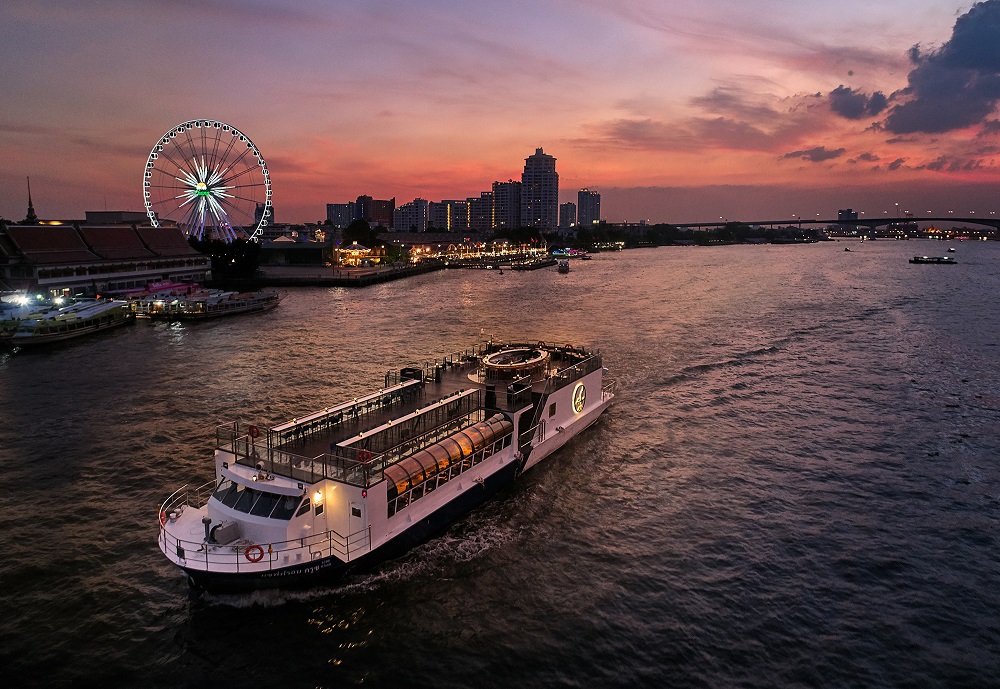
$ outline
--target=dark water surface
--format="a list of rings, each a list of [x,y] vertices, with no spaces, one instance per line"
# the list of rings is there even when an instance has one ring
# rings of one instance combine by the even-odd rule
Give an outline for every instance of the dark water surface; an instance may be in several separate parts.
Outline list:
[[[5,686],[286,687],[922,687],[997,686],[1000,681],[1000,308],[1000,243],[957,243],[957,266],[909,265],[911,254],[943,254],[946,244],[909,241],[814,245],[652,249],[600,255],[570,272],[444,271],[360,290],[296,289],[271,313],[193,324],[140,324],[38,353],[0,352],[0,661]],[[190,598],[185,578],[157,551],[156,507],[175,487],[212,478],[213,426],[232,419],[272,423],[377,388],[385,370],[467,347],[482,332],[489,336],[587,344],[600,349],[618,385],[618,401],[600,422],[496,499],[403,559],[334,587],[300,593]]]

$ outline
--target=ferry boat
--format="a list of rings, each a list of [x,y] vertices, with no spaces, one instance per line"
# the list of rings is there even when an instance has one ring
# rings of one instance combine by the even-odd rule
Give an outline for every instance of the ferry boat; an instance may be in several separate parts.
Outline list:
[[[17,329],[8,341],[13,346],[21,347],[67,340],[123,325],[133,318],[127,302],[115,301],[81,301],[70,305],[27,315],[19,324]]]
[[[178,293],[175,289],[166,294],[155,293],[133,301],[133,309],[138,318],[183,319],[202,319],[269,310],[280,303],[280,295],[272,290],[239,293],[210,289],[196,289],[192,291],[189,287],[186,292]]]
[[[569,345],[490,343],[424,365],[387,372],[381,389],[268,428],[236,421],[216,428],[214,479],[198,487],[185,486],[170,495],[158,509],[158,544],[164,555],[186,573],[192,588],[217,592],[244,592],[262,588],[298,588],[334,580],[346,573],[392,558],[430,537],[501,490],[596,421],[614,400],[614,383],[605,380],[601,354]]]

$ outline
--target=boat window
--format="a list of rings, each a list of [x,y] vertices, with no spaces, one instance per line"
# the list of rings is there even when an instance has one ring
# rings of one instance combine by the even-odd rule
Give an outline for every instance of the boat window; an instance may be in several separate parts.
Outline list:
[[[275,519],[290,520],[298,505],[301,498],[298,496],[277,496],[278,500],[270,516]],[[308,510],[308,504],[306,503],[305,509]]]
[[[220,481],[219,485],[213,495],[214,498],[221,501],[229,490],[231,490],[232,486],[232,481],[228,479],[224,478]]]
[[[229,507],[233,507],[237,501],[247,489],[242,485],[237,483],[233,483],[232,488],[224,497],[222,500],[223,504]]]
[[[273,493],[265,492],[261,492],[260,496],[254,504],[249,514],[266,517],[270,515],[274,507],[278,503],[282,496]]]
[[[296,513],[295,517],[301,516],[308,512],[310,507],[310,503],[308,499],[303,499],[301,505]]]
[[[552,403],[549,407],[548,415],[551,417],[555,415],[556,411],[556,403]]]
[[[242,493],[233,508],[242,512],[249,512],[254,502],[258,495],[258,491],[247,488]]]

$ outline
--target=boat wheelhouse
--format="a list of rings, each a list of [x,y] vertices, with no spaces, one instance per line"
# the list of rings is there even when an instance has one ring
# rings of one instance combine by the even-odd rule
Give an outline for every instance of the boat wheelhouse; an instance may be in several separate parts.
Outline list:
[[[237,422],[216,429],[215,479],[197,488],[184,487],[169,497],[159,509],[159,547],[168,559],[185,571],[193,587],[223,592],[312,585],[395,556],[426,539],[490,497],[593,423],[612,404],[614,383],[605,382],[601,353],[567,345],[487,343],[424,365],[388,372],[379,390],[268,428]]]

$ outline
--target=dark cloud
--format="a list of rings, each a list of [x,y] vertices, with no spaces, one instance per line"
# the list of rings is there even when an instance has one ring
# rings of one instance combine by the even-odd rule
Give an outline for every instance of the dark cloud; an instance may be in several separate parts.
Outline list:
[[[890,163],[887,167],[888,170],[893,171],[899,169],[905,162],[906,158],[898,158]]]
[[[880,157],[870,152],[866,152],[859,155],[857,157],[858,160],[866,162],[876,162],[880,160]]]
[[[968,127],[981,122],[992,113],[1000,97],[1000,0],[986,0],[976,4],[956,21],[951,38],[939,49],[925,53],[919,45],[910,49],[910,58],[915,66],[909,74],[907,87],[893,96],[904,101],[890,108],[885,127],[895,134],[916,133],[940,133]]]
[[[974,171],[983,168],[983,161],[979,159],[951,158],[943,155],[933,161],[923,166],[918,167],[917,169],[926,169],[934,171],[960,172],[963,171]]]
[[[821,162],[842,156],[845,152],[845,148],[832,149],[828,151],[824,145],[810,149],[795,151],[783,155],[782,159],[800,158],[812,162]]]
[[[876,92],[869,96],[859,91],[840,85],[828,94],[828,98],[831,109],[837,114],[848,119],[860,119],[877,115],[886,109],[889,101],[882,92]]]
[[[983,123],[978,136],[981,137],[990,135],[1000,133],[1000,121],[996,120],[985,120]]]

